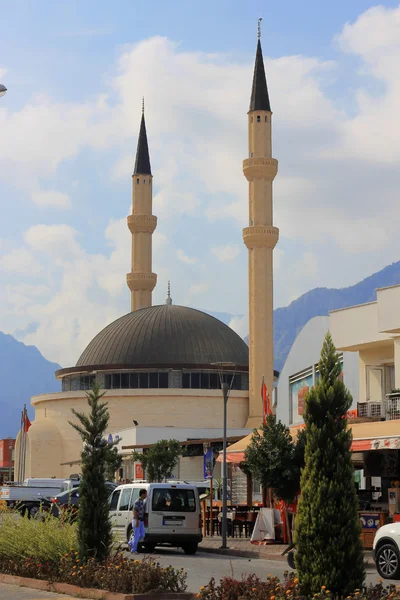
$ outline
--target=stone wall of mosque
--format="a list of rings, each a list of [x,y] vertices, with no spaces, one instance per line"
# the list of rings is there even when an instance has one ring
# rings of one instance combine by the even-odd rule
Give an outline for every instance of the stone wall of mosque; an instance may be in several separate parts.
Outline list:
[[[223,403],[221,391],[215,390],[169,389],[108,390],[103,399],[108,402],[110,415],[109,433],[130,427],[134,419],[143,427],[153,427],[210,428],[223,427]],[[88,411],[85,391],[75,391],[40,395],[32,398],[32,404],[35,408],[35,418],[28,433],[25,477],[67,477],[78,468],[70,464],[79,459],[82,445],[80,437],[68,422],[76,420],[72,413],[72,409],[82,412]],[[228,409],[228,428],[236,429],[245,427],[248,416],[248,390],[232,390],[229,398]]]

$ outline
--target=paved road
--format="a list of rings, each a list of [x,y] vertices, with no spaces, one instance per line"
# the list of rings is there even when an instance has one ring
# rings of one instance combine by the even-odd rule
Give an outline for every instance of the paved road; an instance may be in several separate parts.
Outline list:
[[[188,587],[190,592],[197,592],[201,586],[206,584],[212,576],[219,579],[227,574],[239,579],[243,573],[255,573],[261,577],[265,577],[269,574],[282,578],[284,571],[288,569],[285,561],[272,561],[261,559],[247,559],[235,557],[229,557],[213,554],[199,553],[195,556],[186,556],[182,551],[162,550],[154,554],[155,559],[165,566],[171,565],[176,568],[184,568],[188,574]],[[17,588],[0,584],[0,600],[45,600],[55,598],[70,600],[66,596],[31,590],[24,588]],[[378,575],[374,567],[368,567],[367,572],[367,582],[377,583]],[[140,558],[140,554],[134,558]]]
[[[67,596],[39,591],[2,584],[0,584],[0,600],[50,600],[54,598],[65,600],[71,600]]]

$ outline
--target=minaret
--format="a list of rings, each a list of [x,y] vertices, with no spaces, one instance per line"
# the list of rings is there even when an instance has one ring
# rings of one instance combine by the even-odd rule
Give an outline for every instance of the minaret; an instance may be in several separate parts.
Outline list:
[[[132,214],[127,217],[128,226],[132,234],[132,249],[131,272],[127,274],[127,284],[131,292],[131,311],[152,306],[152,293],[157,281],[157,275],[152,272],[152,236],[157,224],[157,218],[152,215],[152,178],[146,130],[144,112],[144,99],[142,105],[142,115],[135,164],[132,180]]]
[[[243,161],[243,172],[249,183],[249,226],[243,230],[243,240],[248,249],[249,305],[249,417],[246,427],[251,428],[261,426],[263,413],[261,390],[263,376],[272,402],[274,377],[273,372],[273,251],[279,237],[279,230],[273,226],[273,213],[272,184],[278,169],[278,161],[272,157],[271,136],[271,122],[272,114],[266,80],[260,38],[260,18],[258,26],[258,40],[248,120],[248,133],[249,157]]]

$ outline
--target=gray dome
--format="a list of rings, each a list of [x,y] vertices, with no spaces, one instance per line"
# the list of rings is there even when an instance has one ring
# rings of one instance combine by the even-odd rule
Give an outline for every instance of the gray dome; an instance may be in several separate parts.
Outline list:
[[[134,368],[209,368],[212,363],[221,362],[234,363],[243,370],[248,370],[248,348],[245,342],[229,327],[217,319],[203,312],[186,307],[166,304],[142,309],[126,314],[103,329],[89,344],[80,357],[74,370],[84,367],[119,368],[129,367]]]

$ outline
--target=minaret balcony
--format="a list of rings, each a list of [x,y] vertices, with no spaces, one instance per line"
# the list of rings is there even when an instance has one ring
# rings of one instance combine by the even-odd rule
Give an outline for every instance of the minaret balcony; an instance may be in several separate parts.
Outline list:
[[[243,163],[243,172],[248,181],[255,179],[266,179],[272,181],[275,177],[278,171],[278,162],[276,159],[272,158],[259,157],[257,158],[252,157],[244,160]]]
[[[157,275],[154,273],[143,273],[131,272],[126,275],[127,280],[127,284],[129,288],[132,292],[137,291],[152,291],[156,285],[157,281]]]
[[[152,215],[140,214],[135,214],[127,216],[127,223],[130,230],[132,234],[137,233],[147,233],[152,234],[157,226],[157,217]]]
[[[279,238],[279,229],[273,226],[251,226],[243,229],[243,240],[245,244],[248,249],[257,248],[268,248],[273,249],[277,243]]]

